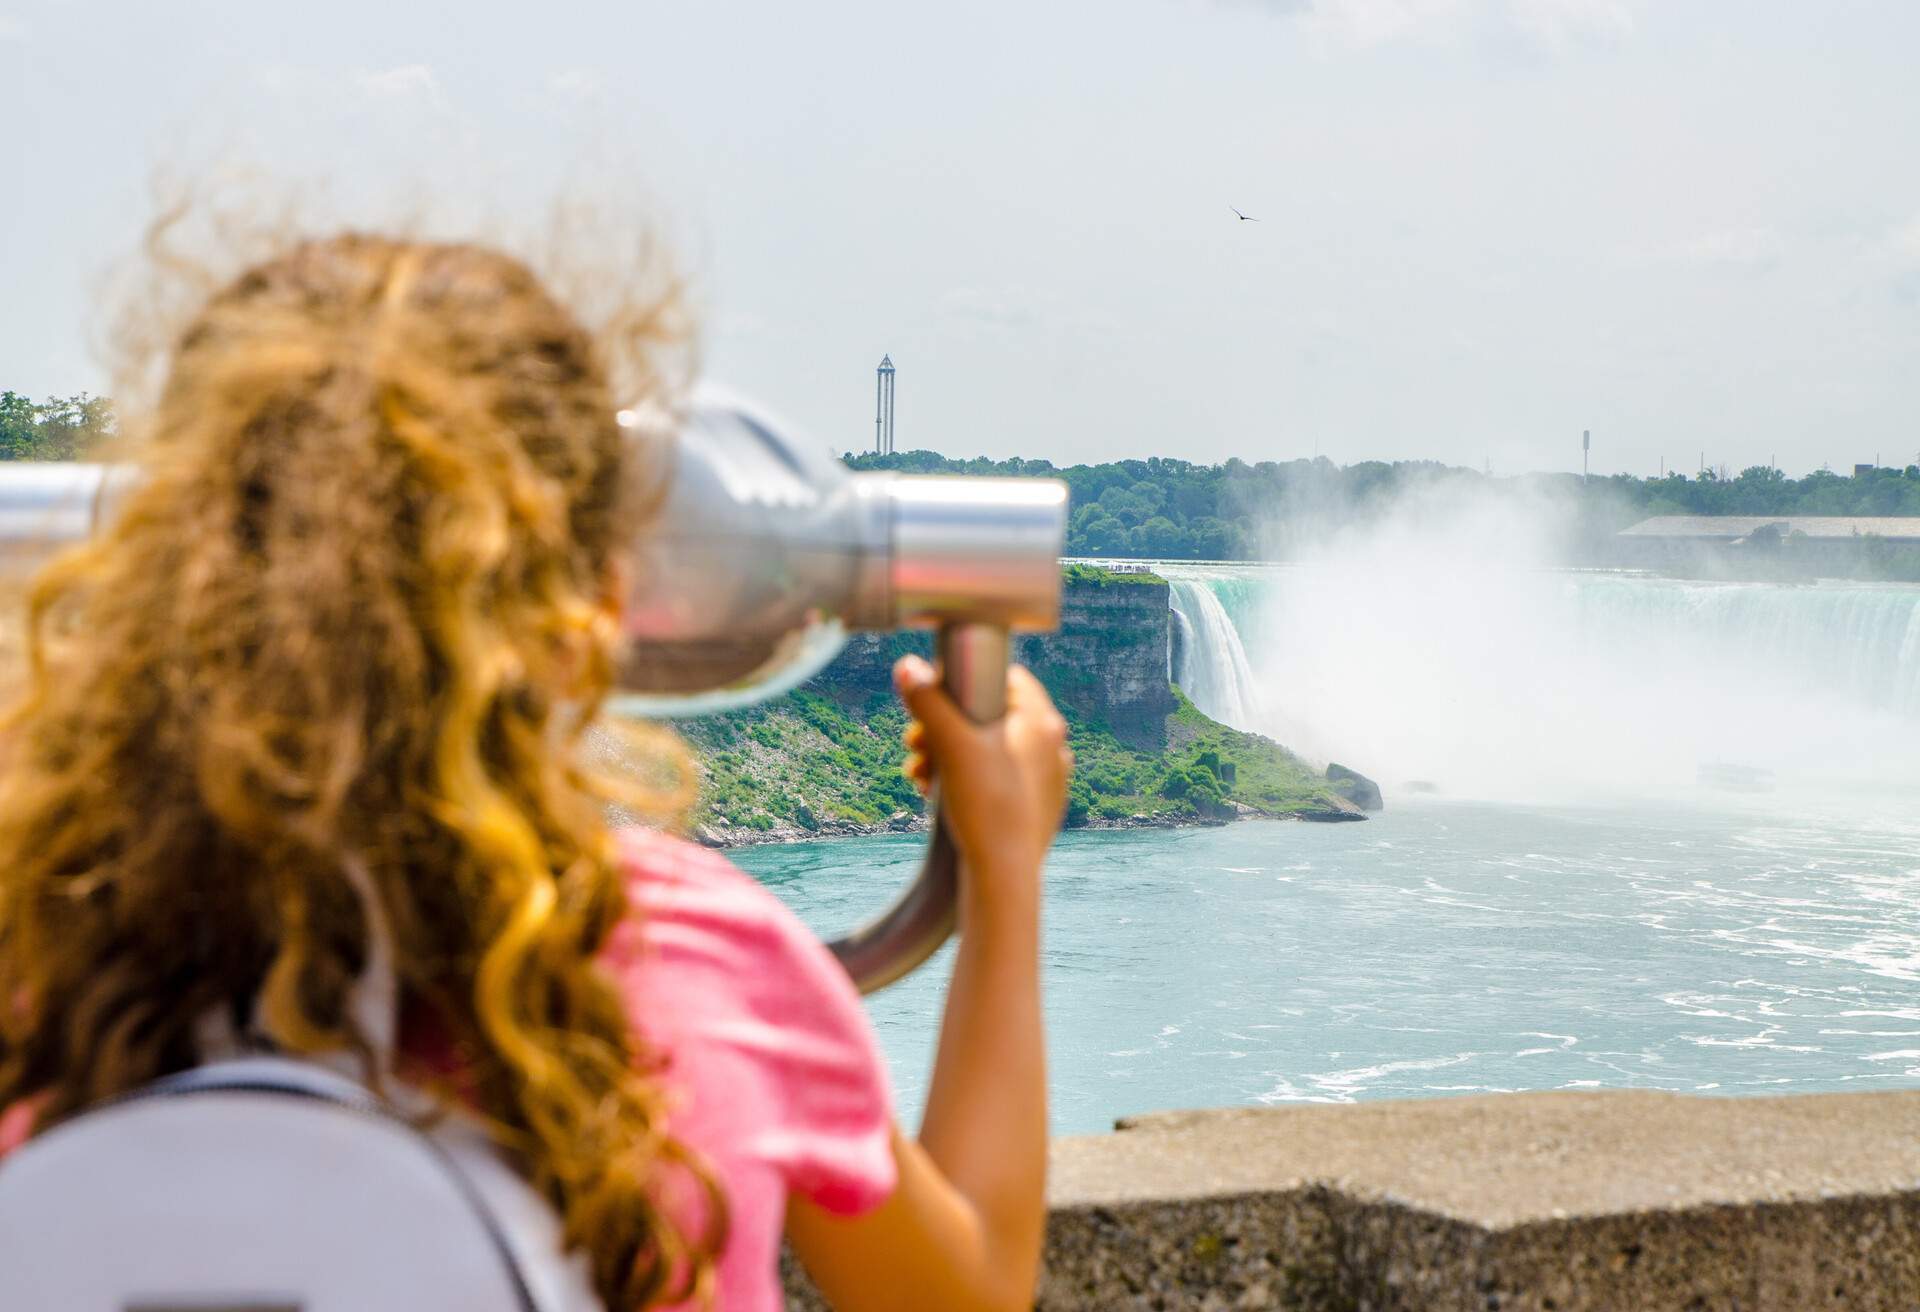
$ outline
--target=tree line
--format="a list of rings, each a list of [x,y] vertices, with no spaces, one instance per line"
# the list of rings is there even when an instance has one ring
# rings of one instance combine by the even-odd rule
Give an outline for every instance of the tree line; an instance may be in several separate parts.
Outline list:
[[[1773,515],[1920,516],[1920,467],[1862,469],[1847,477],[1824,469],[1794,480],[1775,468],[1755,465],[1730,478],[1708,469],[1691,478],[1676,472],[1660,478],[1542,474],[1503,478],[1429,461],[1337,465],[1325,458],[1202,465],[1167,457],[1057,467],[1047,460],[953,459],[927,450],[846,455],[846,463],[858,470],[1059,477],[1072,489],[1067,549],[1071,555],[1206,560],[1280,558],[1332,528],[1377,519],[1421,496],[1440,506],[1490,494],[1518,495],[1550,505],[1570,544],[1598,545],[1632,522],[1654,515]],[[42,400],[0,391],[0,460],[85,460],[116,433],[112,401],[85,394]]]
[[[9,390],[0,393],[0,460],[67,460],[84,459],[115,433],[114,411],[110,399],[81,394],[69,397],[51,397],[40,403]]]
[[[1572,551],[1599,546],[1629,524],[1656,515],[1761,515],[1920,516],[1920,467],[1865,469],[1847,477],[1822,469],[1797,480],[1762,465],[1725,478],[1709,468],[1693,478],[1676,473],[1659,478],[1541,474],[1496,478],[1474,470],[1425,461],[1336,465],[1325,458],[1204,465],[1165,457],[1057,467],[1045,460],[950,459],[934,452],[919,451],[847,454],[844,462],[857,470],[1059,477],[1072,489],[1067,551],[1069,555],[1208,560],[1281,558],[1333,528],[1367,522],[1412,505],[1472,504],[1472,497],[1517,496],[1550,509]]]

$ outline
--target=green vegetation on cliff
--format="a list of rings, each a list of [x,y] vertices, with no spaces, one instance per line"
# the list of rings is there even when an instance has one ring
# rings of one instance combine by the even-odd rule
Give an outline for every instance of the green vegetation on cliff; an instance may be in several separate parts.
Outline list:
[[[1064,569],[1061,627],[1057,633],[1021,635],[1016,654],[1048,687],[1067,720],[1077,763],[1066,816],[1068,826],[1194,822],[1244,814],[1323,815],[1351,810],[1328,781],[1278,744],[1210,721],[1167,681],[1169,607],[1167,582],[1152,573],[1072,565]],[[695,819],[708,841],[736,842],[912,827],[924,808],[902,771],[905,716],[891,689],[890,668],[903,653],[930,651],[926,632],[857,635],[831,665],[799,690],[769,703],[675,726],[699,756],[703,785]]]
[[[722,715],[682,722],[674,727],[698,752],[703,779],[697,822],[764,833],[787,825],[807,830],[878,826],[902,811],[917,815],[922,803],[903,771],[905,714],[893,698],[877,695],[851,707],[820,691],[805,687],[770,703]]]
[[[1100,589],[1117,586],[1164,585],[1166,580],[1145,567],[1137,566],[1121,569],[1083,563],[1071,563],[1063,567],[1064,584],[1069,588],[1079,585]]]
[[[1268,815],[1293,815],[1326,811],[1329,787],[1324,778],[1284,748],[1264,737],[1238,731],[1207,718],[1175,688],[1176,709],[1165,717],[1166,747],[1159,751],[1124,745],[1108,726],[1067,714],[1077,766],[1069,795],[1068,826],[1140,816],[1191,819],[1224,817],[1241,808]]]
[[[850,697],[805,687],[764,705],[675,725],[699,756],[703,784],[695,821],[716,837],[743,841],[800,833],[845,833],[909,826],[924,808],[902,771],[905,718],[897,702],[885,691]],[[1066,819],[1068,827],[1116,823],[1221,819],[1245,812],[1277,816],[1325,813],[1334,806],[1327,781],[1275,742],[1212,722],[1175,690],[1176,709],[1165,717],[1165,750],[1128,746],[1105,723],[1065,708],[1077,764]]]

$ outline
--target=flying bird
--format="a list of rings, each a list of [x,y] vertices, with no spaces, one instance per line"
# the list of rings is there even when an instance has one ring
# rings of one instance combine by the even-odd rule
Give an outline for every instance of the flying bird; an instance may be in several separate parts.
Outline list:
[[[1240,221],[1259,221],[1258,219],[1244,214],[1240,212],[1236,208],[1229,206],[1230,209]]]

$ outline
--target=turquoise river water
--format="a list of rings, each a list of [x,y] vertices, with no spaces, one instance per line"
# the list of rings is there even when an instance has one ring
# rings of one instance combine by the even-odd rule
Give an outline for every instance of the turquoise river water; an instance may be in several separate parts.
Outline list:
[[[1086,832],[1064,835],[1048,870],[1044,964],[1055,1131],[1100,1131],[1119,1115],[1154,1109],[1583,1087],[1633,1087],[1742,1093],[1868,1088],[1920,1080],[1920,816],[1862,824],[1847,812],[1792,816],[1715,806],[1556,807],[1418,799],[1393,806],[1365,826],[1248,821],[1218,829]],[[920,846],[910,839],[884,838],[751,849],[738,859],[824,933],[854,923],[912,871]],[[869,1002],[904,1115],[916,1116],[930,1063],[946,969],[942,959]]]

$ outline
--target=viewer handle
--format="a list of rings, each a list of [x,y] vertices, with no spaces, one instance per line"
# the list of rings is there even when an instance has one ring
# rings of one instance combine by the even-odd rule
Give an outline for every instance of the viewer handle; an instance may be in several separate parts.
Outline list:
[[[959,874],[959,854],[937,808],[937,790],[928,800],[932,819],[930,846],[917,877],[888,909],[865,925],[828,944],[862,994],[875,992],[916,969],[945,942],[955,929]],[[965,621],[942,626],[936,633],[935,654],[944,689],[968,718],[985,725],[1006,713],[1006,676],[1011,654],[1009,631],[1003,626]]]

